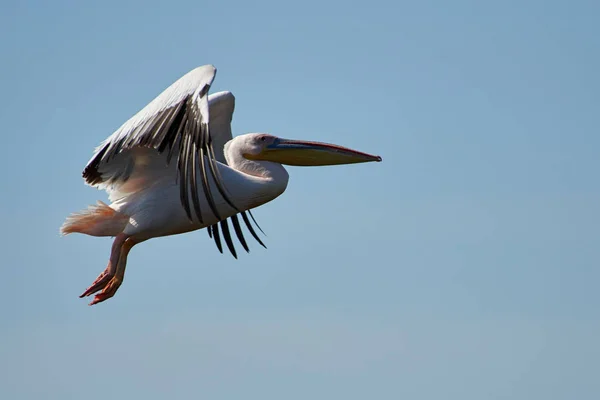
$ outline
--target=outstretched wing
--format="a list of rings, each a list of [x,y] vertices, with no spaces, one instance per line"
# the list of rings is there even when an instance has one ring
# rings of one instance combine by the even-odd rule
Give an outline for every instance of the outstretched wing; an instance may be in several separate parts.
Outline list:
[[[227,142],[232,139],[231,123],[235,106],[235,97],[230,91],[224,91],[209,95],[209,108],[211,118],[209,124],[213,145],[215,159],[224,164],[228,164],[224,155],[224,147]],[[228,219],[230,219],[237,237],[244,249],[249,253],[249,248],[243,234],[237,213],[232,216],[206,228],[210,237],[213,238],[218,249],[222,254],[221,234],[218,229],[221,225],[222,235],[232,255],[237,259],[237,254],[232,240],[228,223]],[[254,218],[249,210],[239,213],[252,236],[264,247],[266,247],[253,228],[246,213],[248,213],[260,231],[262,230]]]
[[[198,195],[198,178],[200,178],[209,206],[216,217],[221,220],[208,183],[208,170],[212,174],[218,190],[231,207],[240,211],[232,202],[219,176],[215,163],[215,153],[209,111],[208,92],[216,74],[216,68],[211,65],[204,65],[189,72],[174,83],[124,124],[101,144],[83,171],[85,182],[91,185],[109,185],[114,182],[126,180],[130,170],[127,163],[121,163],[117,169],[113,168],[110,174],[102,173],[114,158],[137,147],[153,148],[161,154],[167,151],[166,164],[170,164],[172,157],[176,157],[181,202],[190,220],[193,220],[190,203],[190,191],[194,210],[199,221],[203,222]],[[196,164],[200,165],[200,177],[196,176]]]

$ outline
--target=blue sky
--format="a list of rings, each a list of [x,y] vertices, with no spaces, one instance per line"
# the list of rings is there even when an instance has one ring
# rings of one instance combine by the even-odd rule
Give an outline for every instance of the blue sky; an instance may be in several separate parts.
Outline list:
[[[136,398],[287,399],[326,398],[365,399],[596,399],[600,397],[599,203],[600,30],[600,7],[596,1],[525,1],[483,2],[463,1],[372,1],[354,5],[343,1],[263,2],[65,2],[4,2],[0,16],[2,94],[0,101],[3,145],[0,217],[4,225],[0,287],[0,399]],[[265,231],[268,251],[251,242],[251,253],[234,258],[219,253],[204,231],[146,242],[131,251],[124,285],[113,299],[92,308],[77,297],[107,264],[111,239],[81,236],[59,237],[58,230],[65,216],[107,196],[84,185],[79,175],[95,146],[182,74],[207,62],[219,68],[212,91],[232,90],[237,98],[233,134],[261,131],[284,137],[327,141],[383,156],[383,163],[321,168],[289,168],[290,183],[284,195],[254,212]]]

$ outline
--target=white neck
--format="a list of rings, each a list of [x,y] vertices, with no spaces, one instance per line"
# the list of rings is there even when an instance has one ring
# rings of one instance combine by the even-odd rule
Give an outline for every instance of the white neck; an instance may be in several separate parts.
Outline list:
[[[274,199],[283,193],[287,186],[289,179],[289,174],[281,164],[268,161],[262,161],[250,160],[244,157],[241,150],[237,148],[235,141],[230,141],[225,145],[224,154],[228,165],[238,174],[229,174],[223,171],[230,176],[226,180],[228,189],[231,194],[236,205],[245,209],[253,208],[266,203]]]

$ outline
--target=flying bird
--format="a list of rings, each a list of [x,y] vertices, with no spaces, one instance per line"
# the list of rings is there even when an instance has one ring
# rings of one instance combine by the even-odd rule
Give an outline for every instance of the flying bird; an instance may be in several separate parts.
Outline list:
[[[326,143],[286,139],[263,133],[249,133],[232,138],[231,123],[236,99],[230,91],[208,94],[216,74],[214,65],[204,65],[196,68],[181,77],[100,144],[85,167],[82,174],[86,184],[107,191],[111,205],[99,201],[85,210],[69,215],[60,229],[61,234],[79,233],[100,237],[114,237],[109,261],[106,268],[80,297],[95,295],[90,305],[97,304],[114,296],[123,281],[128,255],[133,246],[153,238],[185,233],[205,228],[222,253],[221,236],[233,255],[237,258],[228,221],[245,250],[250,251],[241,229],[239,216],[258,243],[264,246],[250,220],[260,229],[250,210],[273,200],[285,192],[289,176],[282,164],[293,166],[320,166],[382,161],[381,157]]]

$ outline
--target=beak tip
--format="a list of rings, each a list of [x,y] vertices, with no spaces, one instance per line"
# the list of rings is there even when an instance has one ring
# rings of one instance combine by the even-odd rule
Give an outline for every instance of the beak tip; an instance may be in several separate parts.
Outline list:
[[[382,161],[382,157],[380,156],[376,156],[376,160],[377,162],[381,162]]]

